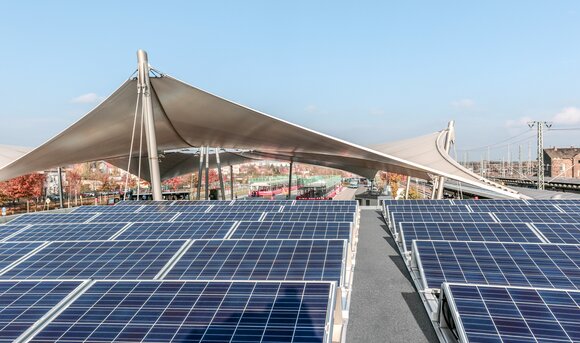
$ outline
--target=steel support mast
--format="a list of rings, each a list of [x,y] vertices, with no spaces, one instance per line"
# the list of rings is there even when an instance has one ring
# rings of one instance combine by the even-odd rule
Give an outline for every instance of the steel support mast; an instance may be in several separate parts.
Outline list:
[[[545,189],[544,165],[543,142],[543,130],[544,124],[548,128],[552,127],[552,123],[544,121],[531,121],[527,124],[532,129],[535,125],[537,129],[537,180],[538,178],[537,185],[537,189],[541,190]]]
[[[153,200],[157,201],[162,200],[161,181],[160,177],[158,153],[157,148],[155,125],[151,97],[151,86],[149,76],[150,67],[149,66],[147,53],[143,50],[138,50],[137,54],[138,58],[138,93],[142,93],[142,108],[144,112],[144,120],[146,137],[150,172],[152,192]]]

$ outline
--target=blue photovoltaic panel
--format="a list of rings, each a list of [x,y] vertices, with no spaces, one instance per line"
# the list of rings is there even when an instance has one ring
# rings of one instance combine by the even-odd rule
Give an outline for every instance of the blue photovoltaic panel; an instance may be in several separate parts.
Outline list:
[[[351,234],[351,223],[347,222],[241,222],[234,231],[231,238],[236,239],[343,239],[350,240]]]
[[[36,224],[59,223],[83,223],[87,221],[95,215],[95,213],[73,213],[69,214],[65,213],[36,213],[34,214],[24,214],[14,220],[10,221],[10,225],[19,224]]]
[[[561,213],[557,208],[551,205],[527,205],[470,205],[471,209],[475,212],[492,212],[496,213],[501,212],[548,212]]]
[[[335,281],[340,284],[342,275],[344,254],[346,241],[341,240],[199,240],[192,245],[169,272],[165,279],[212,280],[284,280],[289,281],[304,280]]]
[[[527,205],[526,201],[519,199],[453,199],[452,202],[457,205]]]
[[[263,221],[313,221],[336,222],[354,222],[354,213],[313,213],[309,212],[301,213],[291,213],[267,213]]]
[[[458,320],[458,332],[465,337],[461,341],[477,342],[580,342],[580,292],[563,290],[553,290],[513,287],[495,287],[475,285],[450,284],[445,286],[445,295],[451,305],[457,312]]]
[[[0,342],[12,342],[40,319],[68,295],[74,291],[81,283],[81,281],[0,281]]]
[[[468,206],[463,205],[387,205],[386,208],[387,213],[404,212],[469,212]]]
[[[198,213],[207,211],[211,206],[207,205],[185,205],[179,206],[167,204],[161,205],[146,205],[138,212],[143,213],[169,212],[194,212]]]
[[[14,262],[18,260],[38,247],[44,243],[38,242],[19,242],[17,243],[0,243],[0,270],[5,268]]]
[[[121,201],[114,206],[125,206],[130,205],[128,206],[134,205],[132,206],[149,205],[166,204],[170,204],[174,202],[175,201],[160,200],[162,201],[148,200],[138,200],[140,201],[132,200],[123,200],[125,201]]]
[[[89,278],[100,279],[152,279],[184,244],[185,241],[85,241],[81,242],[53,242],[25,260],[21,262],[0,276],[3,279],[85,279]]]
[[[332,206],[349,205],[354,206],[358,205],[356,200],[296,200],[295,203],[296,206]]]
[[[125,226],[125,223],[102,223],[98,224],[94,223],[82,224],[74,223],[76,224],[35,224],[11,237],[7,241],[62,241],[87,240],[107,240]]]
[[[580,214],[580,203],[579,201],[578,205],[558,205],[565,213],[569,213],[571,214],[573,213]]]
[[[236,200],[232,203],[234,206],[255,205],[269,205],[276,206],[291,205],[293,202],[293,200],[276,200],[260,199],[258,200],[252,199],[248,200]]]
[[[172,203],[170,204],[173,206],[199,206],[218,205],[226,205],[230,204],[233,200],[179,200]]]
[[[544,212],[540,213],[518,212],[512,212],[510,213],[494,213],[495,217],[497,217],[500,222],[518,222],[541,223],[580,223],[580,215],[576,214],[556,213],[548,213]]]
[[[528,200],[526,201],[533,205],[538,204],[544,204],[561,205],[565,205],[580,206],[580,199],[541,199],[537,200]]]
[[[143,205],[125,205],[121,206],[81,206],[74,209],[71,213],[94,213],[98,212],[107,213],[126,212],[128,213],[135,212],[141,209]]]
[[[435,199],[420,199],[404,200],[384,199],[386,200],[381,200],[384,206],[395,205],[453,205],[452,201],[449,199],[433,200]]]
[[[580,223],[574,224],[543,223],[538,223],[533,224],[550,243],[575,244],[580,244]]]
[[[258,282],[132,281],[99,281],[93,285],[37,334],[30,342],[227,342],[331,342],[325,330],[331,324],[328,314],[333,310],[332,298],[333,286],[327,282]]]
[[[251,205],[229,205],[213,206],[210,211],[213,213],[222,212],[278,212],[282,206],[274,205],[269,205],[253,204]]]
[[[579,289],[580,283],[578,263],[580,256],[580,245],[567,245],[523,243],[478,242],[442,241],[425,241],[415,240],[413,250],[425,278],[423,281],[426,288],[439,288],[443,282],[471,283],[495,285],[535,287],[572,289]]]
[[[225,212],[213,213],[182,213],[173,221],[178,222],[210,221],[255,221],[259,220],[263,213],[259,212],[235,212],[231,213]]]
[[[357,208],[356,206],[350,205],[336,205],[332,206],[285,206],[282,210],[282,212],[316,212],[320,213],[331,212],[346,212],[355,213]]]
[[[138,212],[140,213],[103,213],[98,215],[90,221],[93,223],[112,223],[145,222],[168,222],[179,213],[175,212],[168,212],[146,213]]]
[[[233,226],[235,222],[181,222],[159,223],[134,223],[115,239],[124,240],[147,239],[223,239]]]
[[[391,223],[392,227],[396,232],[398,229],[398,223],[403,222],[491,222],[495,222],[490,213],[453,212],[446,213],[442,212],[440,213],[432,212],[398,212],[394,213],[391,213]]]
[[[412,241],[416,239],[425,240],[473,241],[523,242],[542,243],[542,240],[524,223],[435,223],[403,222],[399,224],[400,233],[403,245],[406,251],[411,251]]]
[[[27,226],[28,225],[24,224],[22,225],[0,225],[0,240],[5,240],[8,236],[12,235]]]

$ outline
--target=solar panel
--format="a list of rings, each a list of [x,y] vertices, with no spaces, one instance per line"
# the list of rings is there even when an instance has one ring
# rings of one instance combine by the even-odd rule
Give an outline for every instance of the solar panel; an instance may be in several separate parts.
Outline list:
[[[423,284],[425,288],[439,288],[443,282],[471,283],[495,285],[574,289],[580,288],[578,261],[580,254],[580,245],[565,245],[526,243],[478,242],[444,241],[427,241],[415,240],[413,244],[413,253],[423,276]]]
[[[444,289],[445,301],[449,303],[449,308],[453,308],[456,314],[457,333],[461,342],[580,342],[580,292],[565,290],[554,290],[511,287],[496,287],[477,285],[445,284]]]
[[[23,225],[0,225],[0,241],[1,241],[14,234],[28,225],[25,224]]]
[[[557,208],[551,205],[470,205],[472,211],[477,212],[495,212],[493,213],[502,212],[550,212],[561,213]]]
[[[232,342],[331,342],[330,331],[326,329],[332,324],[333,297],[334,286],[327,282],[211,282],[180,281],[98,281],[55,318],[30,341],[33,342]]]
[[[170,204],[173,206],[199,206],[218,205],[225,205],[229,204],[233,201],[231,200],[179,200],[172,203]]]
[[[4,270],[7,267],[21,258],[30,253],[34,250],[42,245],[44,243],[36,242],[19,242],[17,243],[0,243],[0,271]]]
[[[580,224],[570,224],[548,223],[537,223],[532,225],[551,243],[580,244]]]
[[[321,206],[344,205],[357,205],[357,201],[355,200],[304,200],[300,199],[295,201],[295,205],[302,206],[318,206],[323,205]]]
[[[343,261],[346,244],[345,240],[197,240],[193,244],[177,262],[167,275],[165,279],[212,280],[283,280],[287,281],[304,280],[335,281],[341,283],[343,268]]]
[[[22,224],[35,224],[58,223],[82,223],[86,222],[90,219],[96,214],[92,213],[69,213],[71,214],[63,213],[36,213],[34,214],[24,214],[10,222],[9,225]]]
[[[152,279],[184,244],[185,241],[91,241],[69,242],[53,242],[2,274],[1,279],[85,279],[89,278],[102,279]],[[5,244],[17,244],[15,243],[1,243]]]
[[[525,205],[528,203],[524,200],[518,199],[453,199],[452,202],[457,205]]]
[[[173,221],[180,222],[205,221],[255,221],[259,220],[263,213],[257,212],[234,212],[230,213],[226,212],[212,213],[182,213]]]
[[[83,282],[79,281],[0,281],[0,342],[12,342],[32,326]]]
[[[390,214],[391,218],[391,228],[397,232],[398,228],[398,223],[403,222],[496,222],[490,213],[453,212],[446,213],[442,212],[441,213],[433,212],[396,212]]]
[[[273,222],[240,222],[232,234],[231,238],[236,239],[343,239],[350,240],[351,236],[351,223],[347,222]]]
[[[474,241],[522,242],[528,242],[541,243],[543,242],[537,234],[524,223],[436,223],[403,222],[399,224],[399,231],[404,251],[410,251],[413,239],[426,240]]]
[[[144,213],[155,212],[194,212],[198,213],[207,211],[212,206],[206,205],[183,205],[179,206],[175,205],[166,204],[162,205],[147,205],[142,208],[140,212]]]
[[[290,205],[295,201],[293,200],[279,200],[259,199],[242,199],[238,200],[234,200],[232,204],[236,206],[249,205],[268,205],[277,206]]]
[[[225,205],[213,206],[210,211],[213,212],[278,212],[282,206],[274,205],[268,205],[254,204],[252,205]]]
[[[554,213],[540,212],[536,213],[524,212],[512,212],[508,213],[494,213],[494,216],[501,222],[518,222],[541,223],[580,223],[580,216],[571,214],[561,213]]]
[[[580,199],[542,199],[534,200],[536,199],[532,200],[527,200],[528,203],[533,204],[546,204],[565,205],[573,205],[580,206]]]
[[[321,206],[299,206],[293,205],[295,206],[285,206],[282,210],[282,212],[316,212],[320,213],[333,212],[346,212],[355,213],[357,209],[357,206],[347,205]]]
[[[87,224],[35,224],[11,237],[5,241],[63,241],[86,240],[104,240],[108,239],[124,227],[125,223],[91,223]]]
[[[469,208],[464,205],[389,205],[385,207],[387,214],[393,212],[469,212]]]
[[[231,221],[229,222],[180,222],[158,223],[133,223],[116,238],[120,240],[151,239],[224,239],[235,223]]]
[[[126,222],[124,223],[133,222],[168,222],[179,213],[177,212],[164,212],[144,213],[138,212],[140,213],[103,213],[96,216],[90,221],[93,223],[119,223]]]
[[[313,213],[309,212],[301,213],[291,213],[267,213],[263,220],[266,221],[313,221],[336,222],[354,222],[354,213]]]
[[[140,205],[145,205],[166,204],[170,204],[174,202],[175,201],[169,200],[170,201],[164,200],[159,201],[153,200],[124,200],[119,202],[114,206]]]
[[[439,200],[431,199],[419,199],[399,200],[389,199],[385,199],[380,201],[386,206],[391,205],[453,205],[452,201],[449,199],[443,199]]]
[[[558,207],[562,209],[565,213],[580,213],[580,201],[578,205],[558,205]]]
[[[71,213],[92,213],[101,212],[105,213],[118,212],[125,212],[129,213],[131,212],[135,212],[141,209],[144,205],[126,205],[122,206],[81,206],[73,209]]]

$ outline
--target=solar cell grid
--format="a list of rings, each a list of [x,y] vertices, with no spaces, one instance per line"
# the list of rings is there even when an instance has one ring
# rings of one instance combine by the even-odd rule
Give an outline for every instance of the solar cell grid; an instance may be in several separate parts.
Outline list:
[[[53,242],[43,248],[2,274],[0,278],[5,279],[86,279],[90,278],[101,279],[152,279],[184,244],[185,241],[92,241],[70,242]],[[5,244],[18,244],[16,243],[1,243]]]
[[[104,240],[108,239],[124,227],[126,223],[97,223],[80,224],[35,224],[20,232],[13,236],[9,237],[6,241],[59,241],[90,240]]]
[[[135,212],[141,209],[143,205],[125,205],[123,206],[81,206],[74,209],[71,213],[92,213],[101,212],[105,213],[122,212]]]
[[[416,199],[404,200],[384,199],[386,200],[381,200],[383,204],[383,205],[387,206],[388,205],[451,205],[453,204],[451,200],[449,199],[434,200],[430,199]]]
[[[399,227],[398,223],[403,222],[496,222],[490,213],[453,212],[446,213],[440,212],[395,212],[391,214],[391,226],[393,230],[397,231]]]
[[[12,342],[40,319],[82,283],[81,281],[0,281],[0,342]]]
[[[177,212],[164,212],[150,213],[152,212],[144,213],[141,212],[137,213],[105,213],[99,214],[93,218],[90,222],[93,223],[113,223],[146,222],[168,222],[179,213]]]
[[[313,213],[309,212],[303,213],[296,213],[290,212],[288,213],[267,213],[265,217],[264,216],[264,221],[312,221],[335,222],[354,222],[354,213]]]
[[[452,307],[456,309],[458,318],[458,330],[462,337],[462,341],[473,342],[580,342],[580,293],[575,291],[537,289],[513,287],[495,287],[476,285],[449,284],[444,287],[446,296]]]
[[[198,213],[207,211],[211,206],[209,205],[181,205],[179,206],[175,205],[166,204],[162,205],[148,205],[143,208],[138,212],[145,213],[168,212],[193,212]]]
[[[229,200],[179,200],[172,203],[171,202],[171,206],[200,206],[219,205],[227,205],[231,203],[233,201]]]
[[[404,251],[411,251],[412,241],[416,239],[425,240],[473,241],[523,242],[543,243],[543,241],[524,223],[437,223],[403,222],[399,223],[401,239]]]
[[[558,207],[562,209],[564,212],[569,214],[576,213],[576,214],[580,213],[580,203],[579,201],[578,205],[558,205]]]
[[[563,204],[570,205],[580,205],[580,199],[541,199],[535,200],[527,200],[528,203],[533,204],[546,204],[565,205]]]
[[[131,281],[119,281],[113,282],[99,281],[92,286],[33,338],[32,342],[264,342],[318,342],[329,341],[325,328],[332,323],[327,313],[332,312],[331,300],[334,287],[329,283],[269,282],[265,283],[249,282],[193,282],[165,281],[161,282]]]
[[[540,212],[536,213],[524,212],[512,212],[510,213],[494,213],[494,216],[501,222],[517,222],[540,223],[580,223],[580,216],[576,215],[569,214],[563,213],[552,213]]]
[[[274,205],[268,205],[254,204],[252,205],[222,205],[214,206],[210,209],[212,213],[223,212],[278,212],[282,206]]]
[[[4,269],[10,265],[42,245],[44,243],[38,242],[25,242],[9,243],[0,243],[0,271]]]
[[[580,257],[580,245],[565,245],[526,243],[478,242],[443,241],[427,241],[415,240],[413,244],[413,253],[424,277],[423,284],[425,288],[439,288],[443,282],[470,283],[497,285],[573,289],[579,289],[580,283],[578,262]]]
[[[97,214],[93,213],[69,213],[71,214],[63,213],[36,213],[34,214],[25,214],[11,221],[9,225],[34,224],[59,223],[82,223],[86,222]]]
[[[527,202],[525,200],[515,199],[453,199],[452,202],[457,205],[527,205]]]
[[[173,221],[178,222],[207,221],[255,221],[259,220],[263,213],[259,212],[221,212],[215,213],[211,212],[209,213],[182,213]]]
[[[240,222],[232,234],[231,238],[236,239],[343,239],[350,240],[351,236],[351,223],[345,222]]]
[[[153,239],[223,239],[236,222],[231,221],[229,222],[181,222],[159,223],[133,223],[116,238],[120,240]]]
[[[174,202],[175,201],[169,200],[170,201],[164,200],[159,201],[151,200],[124,200],[119,202],[114,206],[120,206],[135,205],[133,206],[140,205],[146,205],[165,204],[170,204]]]
[[[468,206],[463,205],[387,205],[386,208],[387,213],[396,212],[469,212]]]
[[[548,223],[537,223],[532,225],[536,228],[550,243],[571,244],[580,244],[580,224],[570,224]]]
[[[24,224],[22,225],[0,225],[0,241],[1,241],[14,234],[28,225]]]
[[[473,212],[492,212],[496,213],[501,212],[533,212],[531,213],[540,212],[548,212],[561,213],[557,208],[551,205],[470,205]]]
[[[346,242],[343,240],[197,240],[193,244],[177,262],[164,279],[213,280],[306,280],[335,281],[340,284],[343,268],[343,260]]]
[[[316,212],[321,213],[330,212],[328,213],[337,212],[345,212],[356,213],[356,206],[348,205],[336,205],[334,206],[285,206],[282,210],[282,212]]]

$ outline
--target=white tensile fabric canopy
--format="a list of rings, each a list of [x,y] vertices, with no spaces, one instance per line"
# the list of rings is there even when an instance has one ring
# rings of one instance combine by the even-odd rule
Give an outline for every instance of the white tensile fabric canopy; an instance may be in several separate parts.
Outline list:
[[[377,170],[384,170],[429,180],[433,176],[441,176],[516,198],[521,197],[517,192],[486,180],[460,166],[441,148],[445,131],[399,142],[383,144],[374,148],[368,148],[341,140],[288,122],[240,105],[206,92],[166,75],[151,78],[152,100],[158,151],[205,146],[245,150],[237,156],[251,159],[260,158],[269,158],[314,164],[350,171],[363,176],[373,177]],[[126,169],[133,137],[132,159],[139,154],[140,142],[141,108],[137,106],[137,79],[126,80],[112,95],[74,124],[44,144],[24,155],[9,155],[16,159],[0,160],[0,181],[35,171],[87,161],[106,160]],[[160,163],[164,179],[196,169],[196,162],[184,163],[183,156]],[[141,146],[141,156],[147,156],[144,142]],[[134,119],[137,125],[134,131]]]

